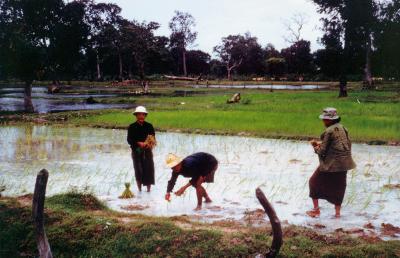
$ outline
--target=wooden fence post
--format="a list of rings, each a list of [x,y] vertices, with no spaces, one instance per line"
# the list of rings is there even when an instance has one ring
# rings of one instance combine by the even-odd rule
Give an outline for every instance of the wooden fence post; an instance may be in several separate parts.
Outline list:
[[[38,250],[39,250],[39,254],[41,258],[53,258],[51,251],[49,243],[45,232],[44,223],[44,205],[46,189],[48,177],[48,172],[46,169],[42,169],[37,176],[36,181],[33,198],[32,209],[32,214],[35,226],[35,232]]]
[[[282,237],[282,231],[280,221],[276,214],[275,210],[265,196],[263,192],[260,188],[256,188],[256,196],[260,203],[263,207],[265,211],[269,218],[272,228],[273,238],[270,250],[265,256],[265,257],[269,258],[273,258],[277,256],[283,242]]]

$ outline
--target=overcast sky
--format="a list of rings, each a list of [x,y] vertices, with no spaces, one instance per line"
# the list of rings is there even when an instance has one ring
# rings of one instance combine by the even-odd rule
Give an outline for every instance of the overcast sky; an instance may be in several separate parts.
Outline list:
[[[316,7],[311,0],[98,0],[101,2],[110,2],[118,4],[122,9],[122,16],[128,19],[134,19],[138,21],[153,21],[157,22],[162,26],[155,34],[169,36],[170,32],[168,24],[173,15],[175,10],[183,11],[192,14],[196,21],[196,25],[195,30],[199,33],[194,48],[203,50],[211,54],[213,47],[219,43],[222,37],[232,34],[241,34],[248,32],[259,39],[259,43],[264,47],[268,43],[272,43],[276,48],[280,49],[289,45],[284,39],[284,36],[288,34],[284,24],[286,20],[290,19],[295,13],[303,13],[308,21],[303,30],[302,34],[304,39],[311,41],[312,50],[319,49],[318,39],[322,34],[321,30],[320,15],[316,12]]]

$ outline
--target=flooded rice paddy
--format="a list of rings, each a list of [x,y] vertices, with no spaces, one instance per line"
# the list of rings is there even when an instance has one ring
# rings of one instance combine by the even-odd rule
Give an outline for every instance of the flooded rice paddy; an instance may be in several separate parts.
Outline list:
[[[210,136],[173,133],[157,133],[158,145],[154,151],[154,157],[156,169],[156,184],[150,193],[144,192],[138,193],[135,186],[133,168],[124,130],[38,126],[25,127],[3,126],[0,130],[0,185],[4,185],[6,189],[3,194],[7,196],[17,196],[33,192],[36,174],[42,167],[50,171],[47,194],[51,195],[72,190],[92,192],[113,209],[117,210],[161,216],[188,215],[191,219],[202,221],[235,220],[248,224],[255,224],[265,219],[262,212],[256,210],[261,208],[255,197],[255,188],[260,186],[275,208],[282,222],[317,228],[323,231],[331,231],[343,229],[361,228],[371,222],[369,231],[378,234],[382,223],[389,223],[399,228],[400,189],[392,186],[400,183],[400,147],[388,146],[372,146],[361,144],[353,144],[353,155],[358,167],[348,173],[347,189],[342,212],[343,217],[339,220],[333,218],[333,205],[321,200],[322,213],[320,219],[312,219],[305,216],[304,212],[312,206],[308,194],[308,180],[319,162],[308,142],[225,136]],[[214,203],[204,204],[203,211],[195,212],[196,198],[194,189],[189,188],[183,197],[173,196],[172,202],[165,202],[164,197],[171,171],[164,164],[165,156],[170,152],[185,156],[198,151],[204,151],[214,154],[220,162],[215,179],[215,183],[205,185]],[[124,191],[124,182],[131,182],[135,198],[124,200],[117,198]],[[175,190],[189,180],[184,178],[179,178]]]
[[[104,89],[90,88],[91,93],[73,92],[58,93],[52,94],[48,93],[47,87],[32,87],[32,101],[36,112],[41,113],[56,112],[61,111],[84,110],[104,109],[117,108],[130,108],[134,105],[128,104],[110,104],[98,103],[90,104],[86,103],[86,98],[93,97],[97,99],[116,97],[119,95],[112,92],[104,92]],[[20,111],[24,110],[24,97],[23,88],[17,87],[0,87],[0,111]],[[80,90],[87,90],[87,88],[74,87],[75,91]]]

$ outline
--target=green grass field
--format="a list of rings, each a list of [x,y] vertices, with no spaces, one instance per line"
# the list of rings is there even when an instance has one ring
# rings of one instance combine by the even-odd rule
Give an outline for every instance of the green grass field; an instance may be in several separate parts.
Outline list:
[[[324,128],[318,116],[324,107],[336,107],[342,118],[342,123],[349,129],[351,138],[355,141],[372,141],[376,140],[389,141],[400,141],[400,94],[396,92],[351,92],[349,98],[337,98],[337,92],[329,91],[310,92],[266,91],[242,91],[242,102],[238,104],[226,104],[226,100],[233,94],[232,89],[225,92],[213,91],[213,94],[198,95],[187,97],[130,97],[119,101],[144,105],[151,111],[147,119],[159,130],[174,130],[178,129],[187,132],[192,132],[218,134],[248,134],[253,136],[266,137],[298,138],[303,139],[313,137],[318,137]],[[98,111],[96,114],[75,118],[69,121],[75,124],[93,126],[116,127],[124,127],[133,121],[133,117],[129,110]]]

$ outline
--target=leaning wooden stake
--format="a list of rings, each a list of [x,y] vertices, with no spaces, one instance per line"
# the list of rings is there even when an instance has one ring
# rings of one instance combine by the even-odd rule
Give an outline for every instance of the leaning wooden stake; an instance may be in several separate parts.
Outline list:
[[[49,243],[45,232],[44,223],[44,205],[46,189],[48,177],[48,172],[46,169],[42,169],[37,176],[36,181],[33,198],[32,209],[32,214],[35,225],[35,229],[36,239],[40,257],[43,258],[52,258],[52,255]]]
[[[281,246],[283,242],[282,237],[282,231],[280,221],[276,214],[275,210],[267,199],[264,194],[260,188],[256,188],[256,196],[263,207],[265,211],[269,218],[272,228],[273,238],[270,250],[265,256],[265,257],[272,258],[277,256],[279,252]]]

